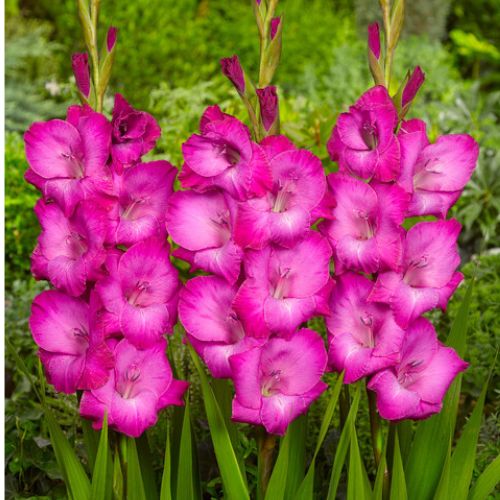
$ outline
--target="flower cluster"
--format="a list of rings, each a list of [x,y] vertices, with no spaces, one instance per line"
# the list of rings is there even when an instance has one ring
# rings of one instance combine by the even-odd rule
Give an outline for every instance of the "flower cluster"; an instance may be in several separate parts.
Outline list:
[[[331,296],[331,314],[327,319],[329,338],[329,365],[337,371],[345,370],[345,382],[350,383],[369,376],[368,388],[376,392],[380,416],[391,420],[424,418],[440,410],[444,395],[454,377],[468,365],[451,349],[441,344],[431,323],[421,315],[436,307],[445,308],[449,299],[464,277],[456,270],[460,262],[456,244],[461,225],[454,219],[446,219],[449,209],[456,201],[474,169],[478,155],[478,145],[466,134],[441,136],[433,144],[427,138],[425,122],[417,119],[405,121],[384,86],[378,85],[369,90],[345,113],[340,114],[328,144],[330,158],[338,163],[339,171],[328,176],[329,190],[336,203],[329,220],[322,222],[320,229],[332,245],[337,285]],[[402,93],[401,110],[406,110],[423,81],[423,73],[417,67]],[[432,221],[419,222],[406,231],[402,225],[407,217],[431,216]],[[376,43],[371,40],[372,52],[377,55]]]
[[[233,403],[233,420],[263,425],[269,433],[283,434],[291,421],[303,412],[327,388],[321,379],[327,365],[327,354],[320,334],[301,326],[315,315],[329,313],[329,298],[333,283],[328,272],[332,252],[327,239],[311,228],[325,206],[326,180],[320,160],[308,151],[298,149],[284,136],[269,136],[259,144],[254,142],[247,127],[238,120],[214,106],[205,111],[200,124],[200,134],[194,134],[183,145],[184,164],[179,177],[184,191],[175,192],[168,200],[167,231],[178,246],[172,254],[191,263],[191,270],[203,270],[211,275],[191,278],[180,293],[179,315],[189,341],[205,362],[214,377],[233,378],[236,393]]]
[[[180,405],[188,383],[174,380],[166,355],[165,333],[171,333],[177,317],[177,306],[180,283],[177,272],[170,262],[165,225],[167,203],[172,193],[176,169],[166,161],[141,162],[141,157],[153,148],[160,134],[160,128],[151,115],[134,109],[120,95],[116,95],[112,121],[87,106],[70,106],[66,120],[57,119],[33,124],[25,135],[26,155],[30,165],[25,178],[43,193],[35,209],[42,230],[32,257],[32,272],[36,278],[49,280],[54,289],[42,292],[33,302],[30,326],[49,380],[58,391],[69,393],[82,390],[80,411],[83,416],[93,419],[98,429],[106,412],[110,426],[130,436],[138,436],[157,421],[157,413],[168,405]]]

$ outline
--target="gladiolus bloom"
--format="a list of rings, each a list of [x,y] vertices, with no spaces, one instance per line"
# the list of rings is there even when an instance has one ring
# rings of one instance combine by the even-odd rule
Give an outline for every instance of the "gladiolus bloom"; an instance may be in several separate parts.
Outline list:
[[[323,342],[318,333],[308,329],[302,329],[293,334],[290,339],[272,338],[262,346],[231,356],[230,361],[236,393],[233,402],[232,420],[263,425],[269,433],[283,435],[292,421],[307,410],[311,403],[328,387],[321,379],[326,367],[327,357]]]
[[[410,327],[406,333],[401,351],[401,361],[395,366],[379,372],[373,376],[368,385],[369,389],[375,391],[377,395],[377,408],[382,417],[389,420],[416,419],[424,419],[441,410],[444,396],[452,381],[458,373],[465,370],[468,364],[462,360],[452,348],[446,347],[439,342],[434,328],[430,322],[424,318],[419,318]]]

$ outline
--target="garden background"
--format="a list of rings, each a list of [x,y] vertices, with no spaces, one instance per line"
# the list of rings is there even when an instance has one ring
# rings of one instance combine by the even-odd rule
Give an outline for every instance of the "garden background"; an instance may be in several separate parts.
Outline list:
[[[416,100],[415,113],[427,121],[431,135],[468,131],[480,143],[481,151],[478,167],[452,213],[464,226],[459,242],[465,276],[478,275],[471,307],[467,359],[471,365],[464,377],[461,413],[463,420],[475,403],[500,343],[500,46],[500,3],[496,0],[414,0],[408,3],[403,38],[397,52],[395,71],[398,77],[419,63],[428,77]],[[101,15],[102,24],[118,26],[119,37],[111,89],[122,93],[135,107],[151,112],[162,126],[162,137],[153,156],[166,159],[179,166],[181,142],[196,130],[201,113],[207,105],[219,103],[223,109],[243,119],[245,115],[235,92],[220,73],[219,59],[237,52],[246,69],[254,71],[258,63],[256,29],[249,0],[102,0]],[[6,140],[5,163],[6,185],[6,336],[35,375],[38,371],[36,348],[29,332],[27,319],[32,298],[46,286],[30,277],[29,259],[39,228],[32,209],[38,197],[34,188],[23,181],[25,162],[22,135],[31,122],[62,116],[67,105],[77,100],[70,62],[71,53],[84,49],[76,8],[76,0],[6,0]],[[301,147],[310,148],[330,168],[325,145],[336,117],[371,84],[366,57],[365,26],[379,15],[377,0],[281,0],[281,9],[285,12],[282,61],[276,77],[280,95],[282,130]],[[6,498],[64,498],[65,490],[30,381],[16,370],[13,360],[6,356]],[[177,369],[188,372],[194,386],[190,393],[201,477],[208,491],[220,483],[194,371],[189,365],[178,331],[173,340]],[[497,365],[488,391],[480,438],[476,477],[500,451],[500,373]],[[49,401],[74,446],[82,450],[75,397],[49,393]],[[317,465],[317,481],[328,477],[338,435],[331,429]],[[167,411],[148,437],[156,466],[161,469]],[[438,333],[445,335],[465,293],[462,286],[451,301],[447,314],[433,314]],[[325,403],[322,398],[310,411],[308,426],[311,433],[317,432]],[[368,417],[360,418],[362,447],[369,448]],[[111,93],[105,103],[106,112],[112,108]],[[248,454],[255,444],[247,440]]]

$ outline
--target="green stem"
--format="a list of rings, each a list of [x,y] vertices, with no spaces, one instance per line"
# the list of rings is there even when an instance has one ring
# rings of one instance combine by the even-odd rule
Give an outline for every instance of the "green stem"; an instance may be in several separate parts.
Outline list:
[[[367,394],[368,398],[371,434],[372,446],[376,468],[379,464],[382,456],[383,439],[379,416],[378,417],[376,406],[376,398],[375,394],[371,391],[367,390]]]
[[[258,499],[264,499],[274,463],[274,452],[276,444],[276,436],[269,434],[263,429],[262,429],[258,438]]]
[[[94,87],[96,95],[96,111],[100,113],[102,112],[103,104],[103,98],[102,94],[99,90],[100,75],[99,72],[99,59],[97,43],[97,31],[99,0],[92,0],[90,12],[93,36],[90,48],[89,48],[92,61],[93,75]]]

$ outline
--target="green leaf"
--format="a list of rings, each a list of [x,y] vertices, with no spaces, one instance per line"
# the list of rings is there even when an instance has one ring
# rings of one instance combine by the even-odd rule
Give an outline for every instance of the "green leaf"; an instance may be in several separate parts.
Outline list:
[[[307,432],[307,413],[300,416],[291,423],[288,429],[289,439],[290,439],[287,477],[285,493],[285,498],[292,498],[298,489],[304,477],[305,471],[305,459]]]
[[[469,419],[463,428],[462,433],[456,445],[451,459],[450,472],[450,480],[453,487],[454,498],[458,500],[467,498],[472,477],[475,462],[477,445],[482,419],[484,405],[489,379],[488,379],[483,388],[481,394]]]
[[[127,465],[126,488],[127,486],[127,498],[137,500],[146,500],[146,496],[144,488],[143,481],[137,450],[135,439],[123,436],[126,441]]]
[[[315,468],[315,462],[331,423],[338,401],[344,377],[344,372],[342,372],[337,379],[334,387],[324,415],[321,424],[315,451],[306,475],[295,495],[295,500],[308,500],[313,497]]]
[[[49,430],[51,441],[57,461],[65,480],[69,495],[74,498],[83,500],[90,499],[91,487],[89,479],[81,463],[56,420],[50,409],[44,407],[45,421]]]
[[[124,498],[124,481],[121,463],[118,448],[116,448],[115,451],[113,465],[113,485],[112,483],[113,498],[120,500]]]
[[[486,468],[479,477],[469,495],[468,500],[485,500],[500,482],[500,455],[498,455]]]
[[[405,476],[400,450],[398,432],[396,432],[394,441],[393,464],[391,477],[390,498],[392,500],[407,500],[407,492]]]
[[[81,419],[81,421],[83,436],[90,471],[94,470],[95,461],[99,444],[99,432],[92,428],[92,424],[89,420],[85,419]]]
[[[387,465],[387,460],[386,456],[387,448],[387,443],[388,439],[385,439],[379,465],[378,466],[374,485],[373,490],[373,500],[382,500],[384,495],[383,496],[384,484],[384,477],[386,473]]]
[[[179,455],[179,461],[177,475],[177,491],[176,498],[183,500],[193,500],[196,498],[193,472],[193,448],[190,415],[190,410],[189,397],[186,401],[181,437]]]
[[[450,497],[450,474],[451,452],[451,441],[448,446],[448,450],[446,455],[440,480],[434,496],[434,500],[448,500]],[[452,497],[455,498],[455,495]]]
[[[365,467],[361,459],[354,421],[350,421],[350,441],[349,464],[347,494],[347,500],[367,500],[371,499],[371,494],[370,487]]]
[[[335,454],[329,486],[328,494],[327,496],[328,500],[335,500],[338,486],[350,442],[351,432],[350,425],[355,422],[359,404],[361,391],[361,384],[357,384],[354,395],[348,415],[343,429],[342,430]]]
[[[167,434],[165,450],[165,454],[162,479],[161,485],[160,500],[172,500],[171,477],[171,459],[170,436],[170,428],[171,427],[167,426]]]
[[[111,482],[108,477],[108,461],[109,457],[108,434],[108,423],[107,414],[105,414],[100,435],[99,444],[92,476],[92,494],[91,498],[101,499],[105,500],[111,497]]]
[[[408,496],[410,500],[419,500],[429,498],[434,494],[438,485],[446,458],[447,451],[450,440],[454,434],[462,378],[461,373],[453,382],[444,400],[443,407],[440,413],[418,424],[408,459],[405,469],[408,489]],[[463,356],[466,348],[466,340],[468,325],[468,313],[473,289],[474,279],[469,284],[463,301],[453,323],[447,343],[457,351],[459,355]]]
[[[225,493],[229,500],[240,500],[249,499],[248,491],[227,429],[224,420],[224,418],[218,405],[211,387],[198,357],[191,346],[188,347],[194,364],[200,376],[201,386],[207,417],[213,445],[223,484]]]
[[[153,461],[146,433],[143,433],[136,441],[136,443],[144,486],[146,496],[148,500],[158,500],[158,494],[156,486],[157,482],[156,475],[153,466]]]
[[[291,433],[287,432],[285,436],[281,439],[279,451],[268,485],[265,497],[265,500],[283,500],[285,497],[286,484],[287,480],[288,466],[290,454],[290,447]]]

